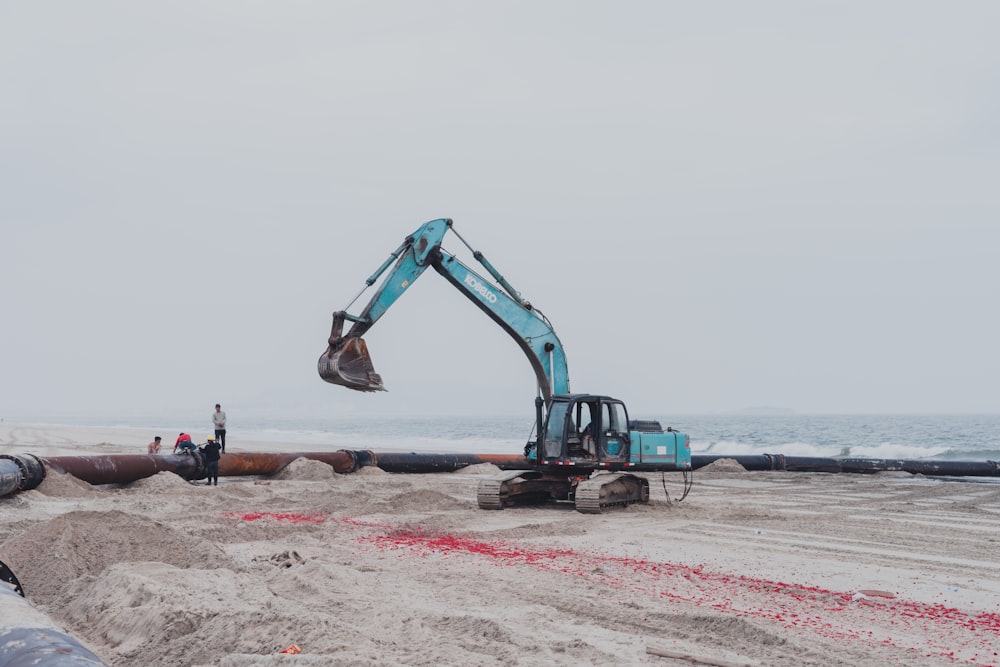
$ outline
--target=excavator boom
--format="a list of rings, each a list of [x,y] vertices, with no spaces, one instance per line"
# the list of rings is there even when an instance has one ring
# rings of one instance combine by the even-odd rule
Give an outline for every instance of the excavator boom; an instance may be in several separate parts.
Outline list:
[[[453,229],[451,219],[438,219],[426,223],[406,238],[402,244],[366,282],[366,289],[376,283],[395,261],[391,270],[380,282],[375,294],[359,315],[352,315],[345,310],[335,312],[327,349],[318,360],[318,372],[323,380],[359,391],[369,392],[385,390],[381,376],[375,371],[368,348],[362,336],[427,268],[431,267],[482,310],[512,337],[525,353],[535,373],[540,393],[547,405],[553,394],[567,393],[569,389],[568,371],[562,345],[547,319],[520,295],[480,252],[473,250],[473,255],[494,279],[496,285],[440,247],[444,236],[450,230],[464,242]],[[343,330],[346,320],[354,323],[345,335]]]

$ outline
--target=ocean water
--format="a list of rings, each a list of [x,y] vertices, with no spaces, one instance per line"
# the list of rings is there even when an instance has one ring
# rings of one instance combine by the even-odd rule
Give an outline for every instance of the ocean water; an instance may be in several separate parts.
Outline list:
[[[692,436],[692,452],[702,454],[749,454],[772,453],[803,456],[918,459],[978,460],[1000,460],[1000,415],[831,415],[705,416],[676,417],[673,421],[680,430],[685,430]]]
[[[690,435],[692,453],[715,455],[780,454],[797,456],[969,460],[1000,460],[1000,415],[733,415],[635,416],[644,419],[652,418]],[[485,416],[401,417],[294,417],[241,415],[230,409],[229,442],[243,440],[300,444],[307,450],[348,449],[419,452],[520,453],[533,432],[534,418]],[[132,417],[127,419],[49,418],[44,422],[86,426],[120,426],[150,428],[170,434],[181,429],[200,434],[198,427],[179,419]]]

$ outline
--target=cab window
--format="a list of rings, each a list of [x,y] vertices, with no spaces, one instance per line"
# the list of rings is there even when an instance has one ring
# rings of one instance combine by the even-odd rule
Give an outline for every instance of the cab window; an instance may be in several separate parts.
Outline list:
[[[627,417],[623,405],[619,403],[603,403],[601,407],[601,428],[600,441],[602,458],[615,459],[627,459],[629,454],[629,437],[627,427]]]
[[[608,416],[606,423],[607,429],[616,433],[624,434],[628,434],[627,421],[623,405],[618,403],[606,404]]]
[[[564,430],[566,423],[568,403],[558,402],[552,402],[546,424],[546,428],[545,435],[542,446],[542,455],[546,458],[559,458],[562,454],[562,439]]]

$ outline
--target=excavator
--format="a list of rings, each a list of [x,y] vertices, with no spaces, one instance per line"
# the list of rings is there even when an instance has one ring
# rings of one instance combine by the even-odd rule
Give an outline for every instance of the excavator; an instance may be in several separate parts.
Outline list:
[[[511,471],[482,481],[477,492],[478,506],[484,509],[501,509],[515,505],[570,501],[582,513],[601,513],[611,508],[649,502],[649,480],[635,472],[683,471],[685,497],[691,485],[691,460],[689,436],[652,420],[630,421],[624,402],[606,395],[571,393],[565,351],[549,320],[517,291],[491,263],[454,230],[452,219],[435,219],[415,230],[366,281],[365,285],[344,310],[335,312],[327,349],[318,360],[318,373],[324,381],[367,393],[386,390],[380,375],[376,372],[363,336],[429,266],[434,269],[513,338],[526,356],[536,376],[535,425],[524,452],[531,469]],[[453,233],[493,278],[491,282],[441,247],[447,232]],[[378,287],[368,304],[356,316],[347,312],[368,288],[378,282]],[[345,322],[353,323],[344,335]],[[379,281],[392,264],[392,270]]]

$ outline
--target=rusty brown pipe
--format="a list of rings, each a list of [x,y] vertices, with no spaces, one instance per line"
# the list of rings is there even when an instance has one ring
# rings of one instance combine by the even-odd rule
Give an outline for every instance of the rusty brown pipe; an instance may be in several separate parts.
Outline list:
[[[70,456],[56,457],[38,457],[45,468],[60,473],[67,473],[91,484],[127,483],[152,476],[163,471],[173,472],[187,479],[196,478],[200,469],[200,460],[190,455],[172,455],[166,456],[118,454],[112,455]]]
[[[371,459],[371,453],[345,450],[328,452],[268,453],[254,453],[248,452],[224,454],[220,457],[219,476],[262,475],[270,475],[279,471],[298,458],[304,458],[320,461],[333,467],[334,471],[341,474],[353,472],[363,465],[368,465],[367,461]]]
[[[94,485],[130,483],[165,471],[172,472],[188,480],[205,478],[201,458],[187,454],[157,455],[111,454],[99,455],[48,457],[5,457],[0,463],[0,496],[38,487],[48,470],[68,474]],[[220,461],[219,476],[273,475],[300,457],[327,463],[338,473],[349,473],[366,466],[376,466],[388,472],[405,473],[425,473],[454,471],[477,463],[491,463],[503,469],[532,469],[533,464],[520,455],[392,453],[377,453],[366,450],[338,450],[325,452],[285,452],[275,453],[247,452],[222,454]]]
[[[491,463],[503,469],[531,469],[535,466],[522,455],[389,453],[377,453],[366,450],[338,450],[325,452],[246,452],[221,454],[219,476],[273,475],[298,458],[320,461],[329,465],[339,474],[349,473],[366,466],[376,466],[388,472],[405,473],[449,472],[480,463]],[[0,496],[37,487],[47,470],[68,474],[91,484],[127,484],[165,471],[172,472],[188,480],[205,478],[201,458],[187,454],[159,455],[113,454],[102,455],[47,457],[8,457],[0,462],[0,479],[8,481],[0,489]]]
[[[224,454],[220,462],[220,476],[247,475],[269,475],[277,472],[298,458],[303,458],[320,461],[332,466],[335,472],[343,474],[353,472],[362,467],[371,466],[393,473],[426,473],[455,471],[468,466],[481,463],[491,463],[505,470],[534,469],[534,464],[521,455],[437,453],[407,453],[385,452],[379,453],[366,450],[340,450],[331,452],[261,453]]]
[[[91,484],[128,483],[152,476],[163,471],[173,472],[188,480],[204,478],[203,466],[200,458],[189,454],[149,455],[118,454],[107,455],[49,457],[38,457],[45,468],[60,473],[67,473]],[[339,473],[351,472],[358,467],[357,458],[352,452],[341,450],[330,452],[278,453],[229,453],[220,455],[219,476],[268,475],[276,473],[296,459],[302,457],[321,461],[330,465]]]

